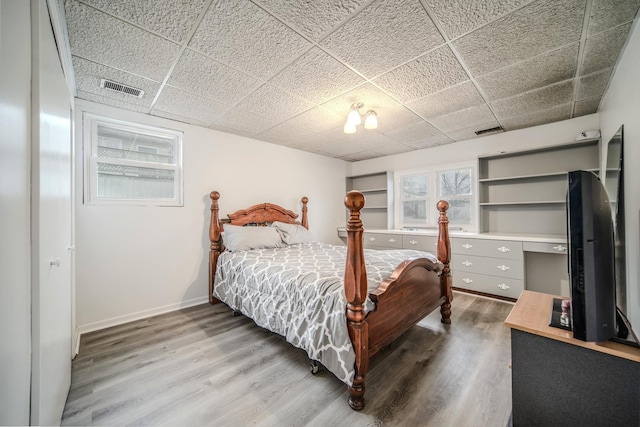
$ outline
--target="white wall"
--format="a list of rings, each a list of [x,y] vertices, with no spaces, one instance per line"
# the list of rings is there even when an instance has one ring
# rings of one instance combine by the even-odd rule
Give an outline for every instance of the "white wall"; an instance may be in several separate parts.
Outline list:
[[[80,196],[76,207],[76,293],[77,323],[81,332],[98,329],[142,317],[205,301],[208,288],[208,228],[210,209],[209,193],[213,190],[220,191],[220,215],[263,202],[272,202],[299,213],[303,196],[309,197],[309,228],[318,240],[340,244],[335,227],[345,225],[345,214],[343,200],[347,162],[186,124],[76,100],[77,175],[76,190],[78,195],[82,195],[82,112],[87,111],[122,120],[183,130],[184,207],[103,206],[84,205]]]
[[[539,126],[481,137],[422,150],[352,163],[350,175],[356,175],[384,171],[394,171],[407,170],[446,163],[454,163],[475,160],[480,154],[496,153],[504,151],[515,151],[533,148],[569,143],[574,141],[579,132],[590,129],[599,129],[598,113],[573,119]]]
[[[0,425],[25,425],[29,423],[30,371],[31,357],[30,246],[30,175],[29,125],[31,60],[30,55],[30,3],[20,0],[1,0],[0,5],[0,130],[0,210],[0,287]]]
[[[637,76],[640,71],[640,25],[637,18],[632,31],[609,87],[601,103],[599,111],[602,135],[602,140],[607,142],[620,126],[624,124],[625,200],[626,249],[627,286],[628,306],[630,312],[630,320],[637,335],[640,333],[640,198],[640,191],[638,186],[640,182],[640,169],[637,164],[640,159],[640,83]]]

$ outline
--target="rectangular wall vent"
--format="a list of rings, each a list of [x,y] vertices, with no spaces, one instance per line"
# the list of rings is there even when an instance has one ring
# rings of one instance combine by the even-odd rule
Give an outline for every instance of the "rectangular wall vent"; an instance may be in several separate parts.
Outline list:
[[[475,131],[475,134],[478,135],[482,135],[490,133],[499,132],[503,132],[504,130],[501,126],[497,126],[497,127],[490,128],[477,131]]]
[[[101,79],[100,87],[106,89],[115,91],[139,98],[143,98],[144,92],[145,91],[131,87],[118,83],[104,79]]]

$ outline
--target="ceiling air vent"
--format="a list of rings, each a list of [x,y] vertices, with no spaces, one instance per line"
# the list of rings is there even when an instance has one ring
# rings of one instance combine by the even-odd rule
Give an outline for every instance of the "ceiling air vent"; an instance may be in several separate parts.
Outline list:
[[[115,91],[140,98],[142,98],[145,91],[131,87],[118,83],[104,79],[101,79],[100,87],[103,88]]]
[[[478,135],[484,135],[489,133],[502,132],[505,130],[500,126],[498,126],[496,127],[490,128],[477,131],[475,131],[475,134]]]

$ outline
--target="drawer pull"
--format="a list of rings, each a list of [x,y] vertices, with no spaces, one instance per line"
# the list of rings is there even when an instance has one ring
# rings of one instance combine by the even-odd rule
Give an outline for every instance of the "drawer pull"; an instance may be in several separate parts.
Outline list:
[[[462,247],[466,249],[468,249],[472,248],[472,245],[471,245],[467,243],[468,244],[463,244]]]
[[[502,247],[497,248],[497,250],[503,253],[506,253],[510,251],[510,249],[504,246],[500,246]]]
[[[566,246],[561,245],[557,245],[552,248],[560,252],[565,252],[567,248]]]
[[[467,284],[471,284],[473,281],[473,280],[468,278],[464,278],[461,280]]]
[[[463,261],[462,264],[467,267],[470,267],[472,264],[472,262],[468,261]]]
[[[416,240],[412,240],[408,242],[412,245],[416,245],[418,242]]]
[[[372,242],[376,240],[376,238],[374,237],[369,237],[369,240]]]
[[[397,242],[396,241],[396,240],[392,238],[391,237],[388,241],[391,243]]]
[[[502,271],[506,271],[510,270],[510,267],[509,267],[505,265],[501,265],[496,267],[498,268],[498,269]]]
[[[507,285],[503,283],[496,286],[502,290],[506,290],[510,289],[510,286]]]

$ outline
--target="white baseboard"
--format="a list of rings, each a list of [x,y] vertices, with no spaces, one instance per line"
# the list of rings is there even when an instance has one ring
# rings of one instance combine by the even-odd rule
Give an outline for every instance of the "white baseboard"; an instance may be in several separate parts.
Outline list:
[[[208,297],[205,296],[189,300],[137,312],[104,320],[83,325],[78,325],[77,330],[78,335],[77,340],[78,345],[79,347],[80,337],[83,334],[119,325],[133,321],[138,320],[173,311],[201,304],[208,302]]]

